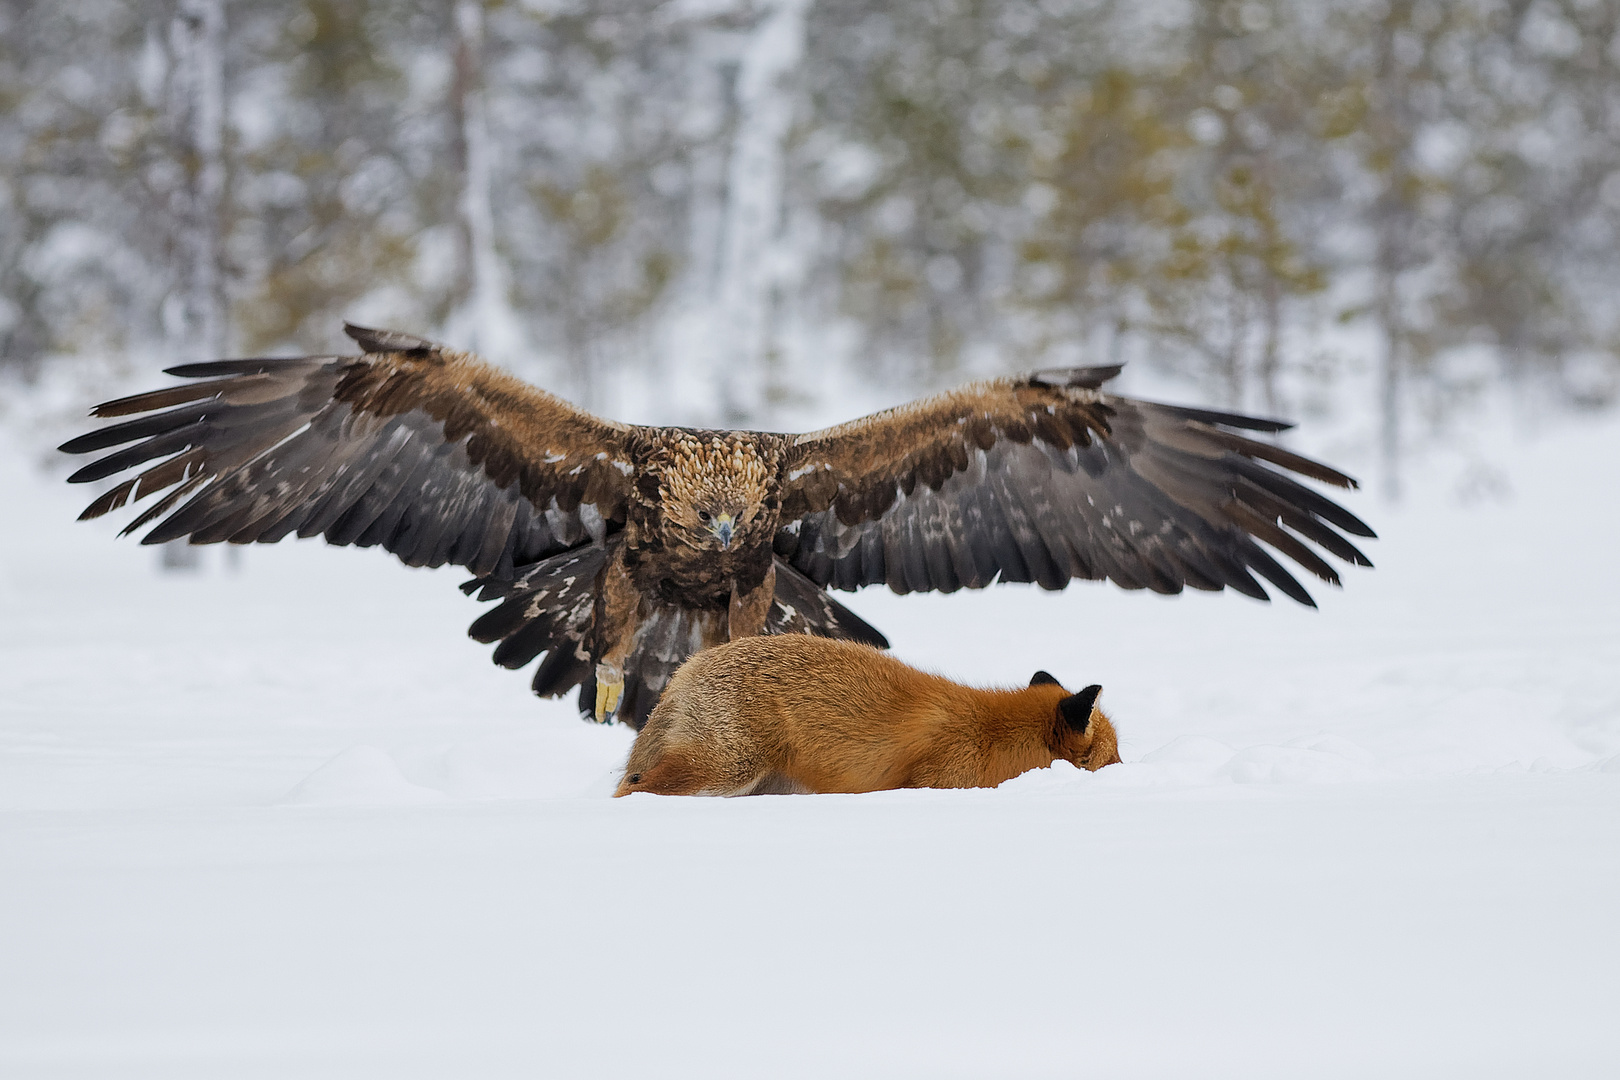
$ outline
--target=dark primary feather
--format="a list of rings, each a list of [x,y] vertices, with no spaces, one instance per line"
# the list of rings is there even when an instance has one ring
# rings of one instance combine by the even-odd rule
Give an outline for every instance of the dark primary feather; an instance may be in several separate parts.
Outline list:
[[[1300,603],[1315,606],[1311,596],[1266,547],[1334,585],[1340,577],[1315,548],[1360,566],[1372,564],[1343,534],[1370,538],[1374,532],[1347,510],[1292,478],[1289,473],[1346,488],[1356,483],[1340,471],[1239,431],[1278,432],[1290,426],[1278,421],[1122,398],[1096,390],[1119,369],[1057,371],[980,383],[797,439],[786,502],[796,513],[777,536],[776,554],[817,584],[845,590],[882,582],[898,592],[984,587],[995,581],[1022,581],[1060,590],[1073,578],[1109,579],[1125,588],[1175,593],[1186,587],[1215,591],[1227,587],[1266,600],[1265,581]]]
[[[593,537],[599,541],[624,512],[629,428],[592,417],[475,359],[406,334],[347,326],[365,356],[230,360],[183,365],[169,372],[199,381],[105,403],[94,415],[132,418],[71,440],[61,448],[68,453],[110,451],[72,475],[71,482],[93,482],[142,465],[145,470],[93,502],[82,516],[91,518],[169,488],[169,494],[128,526],[127,532],[158,521],[142,542],[272,542],[290,534],[324,537],[334,544],[380,545],[411,565],[462,564],[480,574],[537,560]]]

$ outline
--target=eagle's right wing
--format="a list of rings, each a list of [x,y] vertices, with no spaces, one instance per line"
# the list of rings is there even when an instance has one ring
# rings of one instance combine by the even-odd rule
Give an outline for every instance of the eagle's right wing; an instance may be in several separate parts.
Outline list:
[[[363,356],[236,360],[184,365],[168,373],[203,380],[109,402],[94,409],[96,417],[139,416],[68,441],[61,450],[80,454],[124,446],[74,473],[71,482],[95,481],[162,458],[91,503],[81,518],[93,518],[160,491],[167,493],[125,528],[126,534],[162,518],[141,542],[274,542],[288,535],[323,536],[332,544],[381,545],[411,565],[460,564],[479,574],[506,571],[603,535],[623,514],[634,483],[631,449],[636,429],[598,418],[468,355],[408,335],[347,326]]]

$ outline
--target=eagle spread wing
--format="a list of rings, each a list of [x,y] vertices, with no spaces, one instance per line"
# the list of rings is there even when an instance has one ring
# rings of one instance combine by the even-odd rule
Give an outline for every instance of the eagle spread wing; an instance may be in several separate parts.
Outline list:
[[[1375,536],[1359,518],[1286,474],[1293,473],[1341,487],[1355,487],[1353,479],[1327,466],[1238,433],[1286,431],[1288,423],[1116,397],[1099,390],[1119,367],[1058,370],[982,382],[822,431],[796,436],[784,497],[784,527],[777,536],[776,554],[818,584],[846,590],[881,583],[898,592],[984,587],[995,581],[1037,582],[1047,589],[1062,589],[1072,578],[1109,579],[1121,586],[1174,594],[1186,586],[1210,591],[1227,587],[1266,600],[1257,574],[1294,600],[1315,606],[1305,588],[1256,541],[1262,541],[1322,579],[1337,584],[1338,574],[1309,544],[1357,565],[1372,565],[1344,535]]]
[[[471,627],[504,667],[521,667],[543,655],[532,684],[543,695],[580,687],[582,712],[643,722],[675,667],[697,649],[739,633],[809,633],[886,644],[881,635],[823,591],[883,583],[900,593],[1032,581],[1056,590],[1074,578],[1108,578],[1122,586],[1174,593],[1187,586],[1267,597],[1256,575],[1305,605],[1312,598],[1261,543],[1329,582],[1339,579],[1317,549],[1358,565],[1371,565],[1346,537],[1375,535],[1361,520],[1289,474],[1352,488],[1349,476],[1242,432],[1277,433],[1286,423],[1134,400],[1101,391],[1118,367],[1074,369],[987,381],[805,436],[633,427],[595,417],[467,355],[406,334],[347,326],[362,355],[217,361],[170,369],[188,383],[100,405],[94,415],[124,420],[63,444],[70,454],[112,450],[69,478],[82,483],[140,469],[86,508],[86,519],[162,493],[125,531],[156,523],[142,542],[273,542],[291,534],[389,550],[411,565],[459,564],[473,571],[480,599],[501,601]]]
[[[272,542],[290,534],[324,537],[333,544],[380,545],[411,565],[460,564],[479,574],[505,573],[604,535],[606,522],[621,514],[632,482],[628,442],[634,429],[592,416],[471,356],[402,333],[345,327],[365,352],[361,356],[233,360],[177,366],[168,373],[199,381],[102,404],[93,413],[104,418],[144,414],[72,440],[61,449],[80,454],[130,444],[80,469],[69,481],[90,482],[163,457],[93,502],[81,518],[95,518],[134,500],[172,488],[123,531],[133,532],[172,510],[141,542],[159,543],[188,536],[195,542]]]

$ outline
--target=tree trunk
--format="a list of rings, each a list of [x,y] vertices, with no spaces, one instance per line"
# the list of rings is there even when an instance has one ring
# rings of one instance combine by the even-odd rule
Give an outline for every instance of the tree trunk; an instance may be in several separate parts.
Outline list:
[[[1226,345],[1220,352],[1219,362],[1226,407],[1241,413],[1246,406],[1247,377],[1245,358],[1245,346],[1249,333],[1249,313],[1236,268],[1229,269],[1231,290],[1228,300],[1228,320]]]
[[[1281,363],[1280,342],[1282,331],[1282,305],[1281,286],[1275,275],[1268,273],[1262,288],[1263,338],[1258,366],[1258,374],[1266,410],[1272,417],[1279,416],[1282,410],[1278,383]]]
[[[1398,265],[1393,234],[1395,216],[1390,214],[1383,225],[1377,271],[1379,276],[1376,306],[1378,322],[1383,337],[1379,371],[1379,451],[1381,488],[1385,499],[1395,503],[1401,496],[1401,448],[1400,427],[1402,396],[1403,341],[1398,292]]]
[[[777,0],[756,28],[742,60],[736,83],[737,123],[726,180],[712,322],[709,328],[721,397],[739,417],[756,418],[765,409],[761,360],[771,349],[770,295],[791,273],[791,256],[782,243],[783,144],[792,122],[794,100],[785,82],[802,59],[808,0]]]
[[[179,0],[168,28],[172,64],[168,100],[168,115],[173,156],[182,164],[182,182],[173,193],[171,205],[175,221],[179,320],[171,329],[171,347],[177,355],[191,361],[221,358],[225,354],[227,331],[221,267],[221,212],[227,176],[223,155],[224,125],[224,0]],[[199,562],[197,550],[180,540],[163,547],[162,564],[166,570],[195,569]]]
[[[504,279],[496,249],[492,197],[491,151],[484,97],[484,5],[482,0],[457,0],[454,10],[455,34],[454,72],[450,99],[453,127],[453,155],[460,187],[458,205],[458,282],[450,316],[450,335],[470,348],[503,358],[518,347],[514,318],[506,303]]]
[[[168,30],[173,61],[169,105],[174,154],[183,167],[183,181],[175,196],[183,318],[179,346],[188,360],[218,359],[226,348],[226,325],[221,276],[221,211],[226,179],[223,155],[224,101],[223,47],[224,25],[224,0],[179,0]]]

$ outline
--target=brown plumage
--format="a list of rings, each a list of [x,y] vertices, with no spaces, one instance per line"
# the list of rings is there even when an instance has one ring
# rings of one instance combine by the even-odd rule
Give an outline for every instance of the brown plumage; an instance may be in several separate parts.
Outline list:
[[[125,531],[156,523],[142,542],[273,542],[291,534],[362,546],[381,545],[411,565],[461,564],[477,576],[466,588],[501,603],[472,624],[471,636],[497,645],[495,662],[516,669],[543,655],[532,685],[543,696],[581,686],[581,711],[641,726],[673,671],[698,648],[753,634],[801,633],[887,645],[883,637],[824,591],[883,584],[900,593],[1033,581],[1055,590],[1074,578],[1109,579],[1126,588],[1235,590],[1265,600],[1258,576],[1305,605],[1312,598],[1257,540],[1330,583],[1340,579],[1316,548],[1355,564],[1371,565],[1344,535],[1374,536],[1358,518],[1288,474],[1353,488],[1344,473],[1240,433],[1284,431],[1282,422],[1126,399],[1100,390],[1118,367],[1066,369],[985,381],[831,428],[802,435],[630,426],[595,417],[465,354],[409,335],[348,326],[362,355],[223,361],[171,368],[192,382],[100,405],[94,416],[131,418],[63,444],[70,454],[118,448],[69,478],[89,482],[156,461],[90,504],[86,519],[163,492]]]
[[[958,788],[990,786],[1061,759],[1092,771],[1119,761],[1117,735],[1110,719],[1097,707],[1100,685],[1070,695],[1051,675],[1038,671],[1024,689],[976,689],[912,668],[864,644],[796,635],[733,641],[694,656],[677,671],[634,744],[616,794],[720,795],[857,792],[913,787]]]

